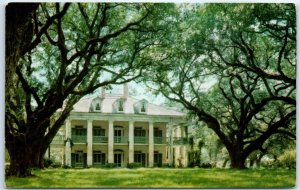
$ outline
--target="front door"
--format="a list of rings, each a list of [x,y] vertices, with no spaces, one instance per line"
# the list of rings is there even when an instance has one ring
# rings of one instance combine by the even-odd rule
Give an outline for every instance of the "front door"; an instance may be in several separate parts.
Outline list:
[[[83,162],[84,164],[84,156],[83,151],[77,151],[75,154],[75,167],[84,167]]]
[[[122,153],[115,153],[114,156],[114,163],[115,163],[117,167],[121,167],[122,165]]]
[[[142,164],[140,165],[144,167],[145,167],[146,159],[146,157],[144,153],[135,153],[134,156],[134,162]]]
[[[154,156],[154,166],[159,167],[163,166],[162,165],[162,154],[160,153],[155,153]]]

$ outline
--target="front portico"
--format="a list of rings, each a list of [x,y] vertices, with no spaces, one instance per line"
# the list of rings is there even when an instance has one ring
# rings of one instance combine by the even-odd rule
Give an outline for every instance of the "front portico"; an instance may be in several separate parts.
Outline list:
[[[95,118],[89,117],[85,119],[78,119],[83,118],[82,113],[74,114],[65,122],[66,136],[70,138],[71,143],[66,143],[65,158],[65,164],[69,166],[85,166],[90,167],[102,165],[106,163],[114,163],[119,167],[124,167],[129,163],[137,162],[146,167],[161,166],[169,163],[167,156],[168,152],[170,138],[166,135],[167,129],[176,125],[170,125],[169,118],[162,118],[158,119],[153,118],[149,121],[145,121],[145,118],[132,116],[130,121],[129,119],[114,115],[107,115],[107,120],[103,116]],[[71,156],[66,154],[72,154]],[[78,162],[84,162],[81,164]]]

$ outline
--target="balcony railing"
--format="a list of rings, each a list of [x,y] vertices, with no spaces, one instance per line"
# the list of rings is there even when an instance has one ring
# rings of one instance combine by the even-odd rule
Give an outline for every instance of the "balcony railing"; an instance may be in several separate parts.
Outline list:
[[[64,135],[57,135],[53,138],[52,143],[53,144],[63,144],[65,139],[64,140]]]
[[[87,136],[74,135],[73,134],[71,138],[74,144],[75,143],[86,143],[87,141]]]
[[[134,139],[134,143],[137,144],[148,144],[148,137],[140,136],[135,136]]]
[[[187,139],[183,137],[173,137],[173,144],[176,145],[182,145],[187,144]]]
[[[108,143],[108,137],[104,136],[93,136],[93,143]]]
[[[128,143],[128,137],[126,136],[115,136],[114,139],[114,143]]]
[[[154,144],[166,144],[166,138],[164,137],[154,137]]]
[[[86,143],[87,141],[87,136],[73,135],[72,134],[72,139],[73,143]],[[135,136],[134,139],[134,144],[149,144],[149,139],[150,138],[142,136],[144,137]],[[181,137],[173,137],[173,145],[182,145],[187,144],[187,138]],[[106,136],[93,136],[93,143],[108,143],[108,137]],[[115,136],[114,139],[114,143],[119,143],[121,144],[128,143],[129,138],[126,136]],[[64,136],[62,135],[59,135],[55,136],[52,142],[52,144],[63,144],[64,140]],[[169,140],[165,137],[154,137],[154,144],[167,144],[167,140]]]

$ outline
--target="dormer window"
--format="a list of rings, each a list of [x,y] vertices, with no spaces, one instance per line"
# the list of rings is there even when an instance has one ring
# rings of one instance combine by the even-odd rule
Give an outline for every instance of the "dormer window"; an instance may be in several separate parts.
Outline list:
[[[145,113],[146,112],[145,103],[146,102],[142,102],[141,105],[141,111],[140,109],[141,113]]]
[[[102,111],[101,106],[102,108],[102,99],[100,97],[96,97],[96,98],[92,100],[90,107],[90,111],[93,112],[100,112]]]
[[[148,110],[148,101],[144,99],[142,100],[141,100],[135,103],[134,106],[134,112],[137,114],[147,114]]]
[[[124,110],[124,103],[121,99],[118,103],[118,110],[119,112],[123,112]]]
[[[126,100],[127,99],[121,98],[117,99],[113,104],[113,113],[123,113],[125,112]]]
[[[96,103],[95,110],[97,111],[101,111],[100,103]]]

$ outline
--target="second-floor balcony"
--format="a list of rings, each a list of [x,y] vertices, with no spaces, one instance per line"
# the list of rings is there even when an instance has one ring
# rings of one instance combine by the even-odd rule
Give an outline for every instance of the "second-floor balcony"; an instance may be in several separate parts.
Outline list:
[[[72,135],[71,140],[72,138],[73,143],[86,143],[87,141],[87,136],[83,135]]]
[[[149,140],[148,141],[148,137],[144,136],[135,136],[134,139],[134,144],[148,144]]]
[[[93,136],[93,143],[108,143],[108,137],[106,136]]]
[[[87,141],[87,136],[85,135],[72,135],[71,140],[72,138],[73,143],[86,143]],[[134,136],[134,144],[149,144],[149,138],[146,136]],[[114,136],[114,143],[119,144],[127,144],[129,140],[129,137],[127,136]],[[93,136],[93,143],[108,143],[108,136]],[[173,137],[173,145],[182,145],[187,144],[187,139],[182,137]],[[166,137],[154,137],[154,144],[167,144],[168,138]],[[52,142],[52,144],[62,144],[64,141],[65,140],[63,135],[59,135],[55,136]]]
[[[114,136],[114,143],[115,143],[119,144],[117,143],[125,144],[123,143],[128,143],[128,137],[126,136]]]

